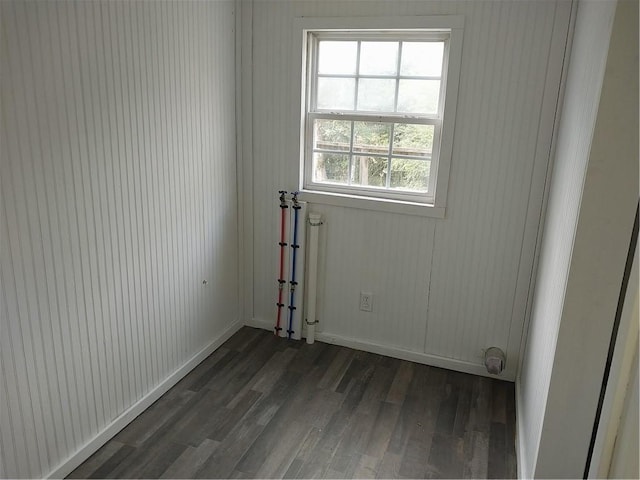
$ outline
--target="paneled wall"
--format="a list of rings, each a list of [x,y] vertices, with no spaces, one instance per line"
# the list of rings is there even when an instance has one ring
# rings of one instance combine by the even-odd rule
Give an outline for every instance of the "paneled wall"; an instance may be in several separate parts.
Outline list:
[[[296,121],[300,103],[295,87],[300,75],[293,67],[293,20],[299,16],[390,16],[456,14],[464,17],[463,53],[446,218],[439,219],[313,204],[309,210],[323,213],[326,221],[321,237],[318,319],[322,339],[402,354],[406,357],[481,374],[484,348],[497,345],[508,353],[506,379],[514,379],[518,361],[552,130],[569,19],[569,2],[439,1],[253,1],[251,17],[242,26],[252,34],[251,51],[243,42],[243,55],[252,55],[253,61],[242,73],[252,78],[251,98],[253,114],[244,129],[251,132],[251,158],[245,153],[244,168],[253,172],[244,189],[252,192],[251,213],[244,228],[252,229],[254,242],[244,253],[254,261],[246,279],[253,284],[253,297],[245,307],[251,323],[270,327],[275,313],[277,243],[277,191],[298,189],[299,160]],[[373,292],[373,313],[359,312],[359,291]]]
[[[521,478],[576,478],[584,474],[618,304],[638,199],[638,2],[630,0],[615,2],[579,2],[559,131],[556,156],[550,191],[530,328],[517,390]],[[600,455],[596,447],[594,458]]]
[[[521,432],[521,471],[526,478],[533,477],[536,463],[555,351],[577,222],[592,136],[595,124],[615,5],[604,2],[580,3],[577,19],[563,108],[555,163],[548,205],[531,322],[518,391]]]
[[[0,228],[1,232],[1,418],[0,448],[2,477],[40,477],[51,473],[135,404],[168,382],[188,362],[238,326],[238,259],[235,133],[234,2],[106,1],[1,1],[1,58],[2,124]]]

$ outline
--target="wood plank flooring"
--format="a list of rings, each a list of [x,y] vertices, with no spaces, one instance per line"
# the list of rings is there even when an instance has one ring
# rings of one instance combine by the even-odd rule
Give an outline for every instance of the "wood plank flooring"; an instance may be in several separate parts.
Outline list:
[[[515,444],[514,384],[446,370],[318,342],[312,345],[278,338],[266,331],[244,327],[174,387],[73,472],[68,478],[516,478]]]

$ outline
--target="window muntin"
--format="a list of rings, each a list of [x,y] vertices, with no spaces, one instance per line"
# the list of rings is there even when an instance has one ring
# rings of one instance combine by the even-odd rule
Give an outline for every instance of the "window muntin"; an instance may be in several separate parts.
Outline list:
[[[433,203],[444,105],[449,32],[438,31],[402,33],[397,31],[372,33],[309,32],[304,187],[315,190]]]
[[[312,164],[312,181],[316,183],[351,186],[377,191],[381,190],[396,190],[400,192],[411,192],[428,193],[432,187],[431,164],[433,159],[434,139],[436,130],[434,125],[404,122],[361,121],[326,118],[315,118],[313,123]]]
[[[395,114],[437,115],[440,111],[440,103],[445,50],[448,38],[446,33],[426,35],[422,39],[404,40],[337,40],[330,37],[326,39],[320,34],[313,35],[311,55],[315,57],[311,98],[311,111],[352,112],[381,112]]]

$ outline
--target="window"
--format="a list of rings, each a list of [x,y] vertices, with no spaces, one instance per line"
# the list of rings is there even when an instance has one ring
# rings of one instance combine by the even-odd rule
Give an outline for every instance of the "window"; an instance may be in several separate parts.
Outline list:
[[[450,23],[459,24],[460,17],[425,17],[440,20],[446,26],[435,28],[409,28],[379,29],[341,28],[303,29],[304,43],[304,75],[302,125],[302,190],[306,191],[382,200],[391,200],[443,207],[448,173],[460,56],[460,41]],[[355,19],[364,22],[371,19]]]

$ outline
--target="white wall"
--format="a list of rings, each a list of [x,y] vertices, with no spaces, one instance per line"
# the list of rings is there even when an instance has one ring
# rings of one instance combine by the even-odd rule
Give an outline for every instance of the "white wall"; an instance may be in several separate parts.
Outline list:
[[[616,14],[616,2],[578,2],[577,18],[560,127],[528,342],[518,388],[519,440],[521,477],[577,478],[583,475],[605,363],[638,196],[638,97],[637,2],[620,2]]]
[[[2,19],[1,72],[2,129],[0,222],[2,302],[1,306],[0,471],[1,477],[41,477],[52,472],[62,475],[125,423],[187,369],[238,326],[237,217],[234,105],[234,7],[232,2],[57,2],[3,1],[0,5]]]
[[[296,91],[293,44],[293,19],[298,16],[385,16],[455,14],[464,15],[463,54],[446,219],[436,219],[323,205],[309,208],[325,215],[326,225],[322,228],[318,311],[320,338],[384,351],[425,362],[482,374],[483,349],[495,345],[507,351],[507,370],[503,377],[514,380],[517,367],[543,189],[570,10],[570,2],[436,1],[254,1],[252,15],[245,18],[243,36],[252,35],[251,43],[243,44],[243,55],[254,59],[243,68],[243,78],[252,78],[251,89],[245,88],[243,98],[252,98],[253,115],[244,117],[244,167],[247,177],[243,195],[250,210],[244,227],[254,241],[244,251],[248,264],[245,280],[254,288],[246,295],[245,316],[249,323],[271,328],[275,315],[277,243],[277,191],[297,189],[298,170],[296,118],[300,103]],[[365,314],[357,309],[360,290],[374,293],[374,312]]]

